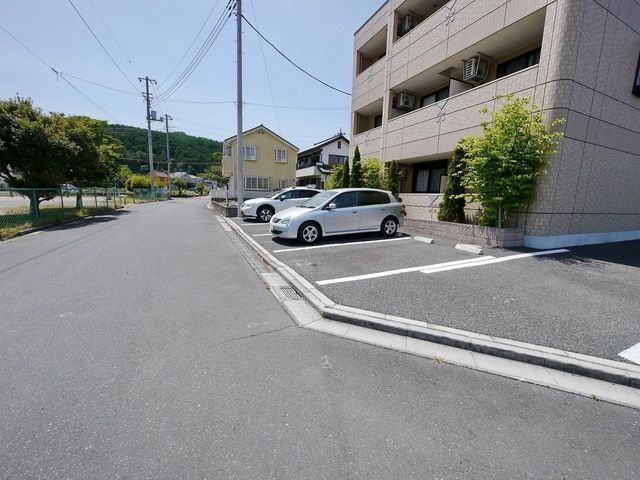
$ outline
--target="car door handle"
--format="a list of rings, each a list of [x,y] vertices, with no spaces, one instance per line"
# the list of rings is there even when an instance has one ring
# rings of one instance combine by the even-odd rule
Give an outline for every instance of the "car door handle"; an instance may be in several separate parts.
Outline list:
[[[359,213],[357,212],[359,211],[353,211],[350,213],[355,214]]]

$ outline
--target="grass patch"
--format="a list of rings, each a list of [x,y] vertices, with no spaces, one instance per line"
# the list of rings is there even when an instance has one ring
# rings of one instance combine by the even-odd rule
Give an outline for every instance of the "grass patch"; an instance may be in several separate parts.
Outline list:
[[[40,217],[38,221],[34,220],[30,215],[28,207],[21,207],[5,209],[5,213],[0,216],[0,238],[5,240],[14,236],[24,231],[35,227],[59,224],[69,220],[83,218],[92,215],[109,212],[114,210],[113,208],[99,207],[97,208],[89,207],[78,209],[64,208],[48,206],[42,206],[40,209]]]

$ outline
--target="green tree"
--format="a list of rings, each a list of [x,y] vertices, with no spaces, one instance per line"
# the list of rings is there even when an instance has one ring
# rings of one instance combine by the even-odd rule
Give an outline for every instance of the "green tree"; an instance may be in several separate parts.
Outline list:
[[[348,188],[350,184],[350,178],[351,176],[349,162],[345,161],[346,162],[342,165],[342,169],[341,184],[335,188]]]
[[[204,171],[197,174],[197,176],[206,179],[213,180],[217,182],[218,186],[223,186],[227,184],[229,180],[227,177],[222,176],[222,168],[221,164],[216,164],[214,163],[211,167]]]
[[[367,188],[381,188],[382,184],[381,179],[381,162],[377,159],[372,158],[370,159],[366,159],[361,162],[363,186]]]
[[[362,169],[360,159],[360,155],[359,148],[356,146],[353,159],[353,163],[351,168],[351,172],[349,180],[349,186],[353,188],[359,188],[363,186]]]
[[[205,191],[205,187],[204,184],[199,182],[200,183],[197,183],[195,187],[195,191],[197,195],[203,195]]]
[[[178,195],[182,195],[182,190],[187,188],[187,183],[184,179],[180,178],[177,178],[173,180],[173,185],[175,185],[178,189]]]
[[[114,177],[114,180],[118,186],[125,186],[126,182],[133,174],[130,168],[126,165],[120,165]]]
[[[482,125],[483,131],[482,136],[463,139],[463,147],[466,153],[466,170],[462,184],[466,188],[470,198],[481,203],[483,211],[478,220],[481,225],[502,227],[504,213],[520,211],[535,198],[536,179],[545,173],[545,169],[548,164],[547,156],[555,153],[555,147],[563,136],[561,132],[550,130],[556,126],[564,123],[564,119],[553,121],[550,129],[544,124],[541,107],[531,104],[530,98],[521,98],[510,95],[501,98],[504,102],[502,108],[491,113],[491,122],[484,121]],[[481,113],[487,114],[488,110],[484,108]]]
[[[65,183],[73,183],[79,186],[105,184],[116,171],[115,159],[118,155],[118,145],[109,137],[104,134],[105,122],[78,116],[66,116],[55,112],[45,116],[40,109],[34,107],[30,99],[16,97],[11,99],[0,101],[0,175],[10,187],[41,189],[29,195],[32,214],[38,215],[38,205],[43,200],[53,198],[59,185]]]
[[[343,176],[343,169],[344,171],[343,165],[335,164],[332,168],[331,172],[327,178],[325,185],[325,189],[329,190],[337,188],[342,188],[343,182],[342,178]]]
[[[400,172],[398,168],[397,162],[395,160],[386,163],[383,172],[383,178],[382,187],[390,191],[395,196],[393,197],[399,198],[400,188]]]
[[[453,151],[452,159],[448,169],[448,179],[445,188],[442,201],[439,206],[437,216],[438,220],[448,222],[461,223],[465,223],[465,215],[464,208],[466,202],[464,196],[465,190],[462,184],[465,171],[465,151],[459,143]]]
[[[133,174],[127,180],[125,184],[127,190],[132,191],[135,189],[150,189],[150,180],[148,176],[143,175]]]

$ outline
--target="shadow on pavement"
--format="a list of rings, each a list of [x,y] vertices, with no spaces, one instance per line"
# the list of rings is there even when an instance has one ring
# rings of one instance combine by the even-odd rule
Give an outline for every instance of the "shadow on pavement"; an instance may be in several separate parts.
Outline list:
[[[96,216],[81,218],[72,222],[60,225],[52,226],[49,230],[69,230],[84,227],[91,224],[102,224],[117,220],[132,213],[132,211],[121,209],[94,215]]]
[[[540,261],[551,261],[569,265],[589,265],[593,267],[599,267],[599,264],[611,263],[634,267],[640,267],[640,240],[586,246],[568,247],[570,252],[563,255],[545,257],[547,256],[534,257]]]

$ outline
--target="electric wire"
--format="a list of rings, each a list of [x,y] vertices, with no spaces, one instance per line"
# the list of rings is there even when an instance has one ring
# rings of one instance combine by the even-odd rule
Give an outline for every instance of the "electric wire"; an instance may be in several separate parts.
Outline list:
[[[189,52],[199,37],[214,11],[218,4],[220,0],[216,0],[213,6],[209,12],[202,25],[190,44],[178,62],[164,80],[160,83],[160,87],[174,74],[177,69],[182,63]]]
[[[67,0],[72,7],[80,18],[84,24],[109,58],[114,65],[131,86],[136,90],[138,90],[134,83],[132,82],[122,69],[109,52],[97,36],[93,30],[89,25],[75,5],[72,0]]]
[[[127,60],[129,64],[137,68],[134,63],[124,50],[121,44],[116,37],[106,21],[101,13],[96,6],[93,0],[88,0],[96,13],[104,25],[120,51]]]
[[[284,58],[295,67],[302,72],[313,79],[331,89],[346,95],[351,96],[351,93],[345,91],[337,88],[324,81],[313,75],[298,65],[286,55],[271,42],[243,15],[241,16],[247,24],[266,42]]]
[[[160,104],[171,96],[182,86],[195,70],[201,62],[217,39],[226,24],[232,13],[233,5],[233,0],[230,0],[205,41],[189,64],[182,73],[155,101]]]
[[[278,134],[282,134],[280,122],[274,94],[264,51],[262,40],[263,39],[259,38],[259,44],[262,58],[265,70],[267,81],[270,92],[272,102],[278,130]],[[258,25],[257,18],[255,11],[254,4],[253,0],[250,0],[251,7],[255,23]]]
[[[15,41],[44,65],[56,74],[57,78],[60,78],[70,86],[79,94],[104,114],[116,122],[117,119],[85,94],[77,87],[72,82],[67,79],[63,73],[53,67],[15,36],[0,24],[0,28]]]

